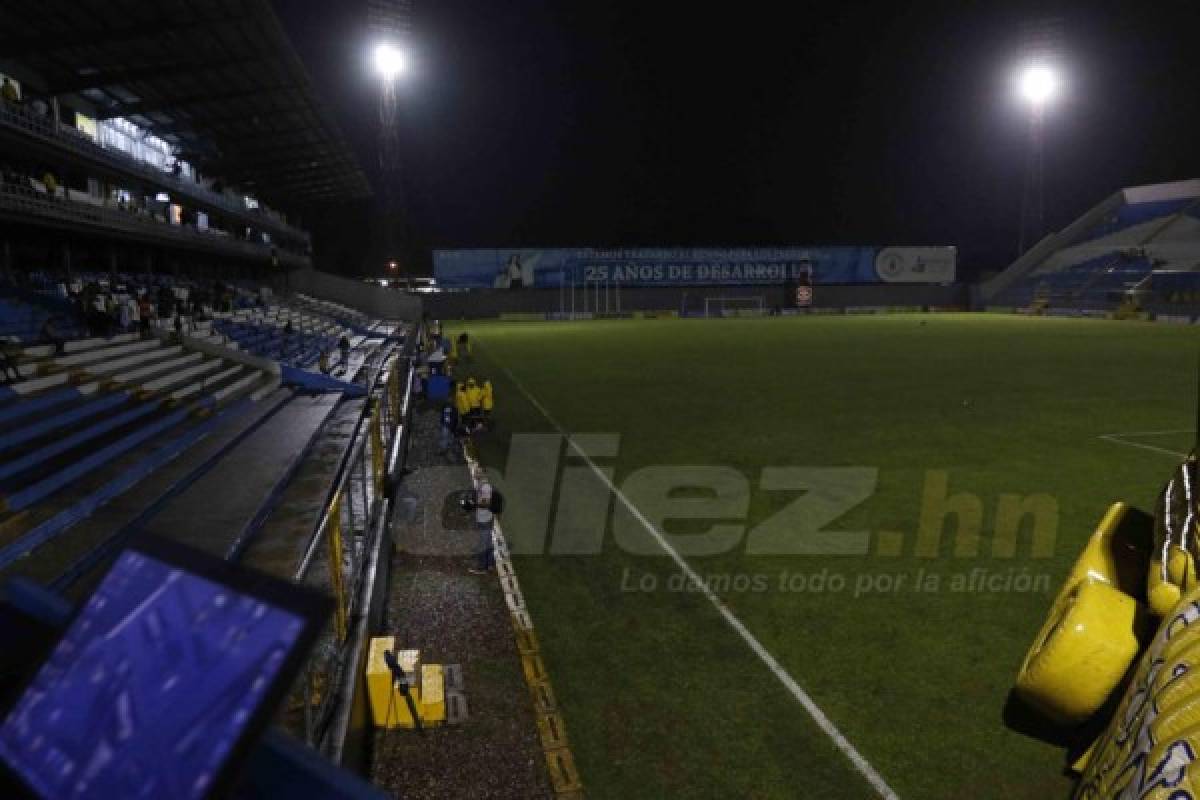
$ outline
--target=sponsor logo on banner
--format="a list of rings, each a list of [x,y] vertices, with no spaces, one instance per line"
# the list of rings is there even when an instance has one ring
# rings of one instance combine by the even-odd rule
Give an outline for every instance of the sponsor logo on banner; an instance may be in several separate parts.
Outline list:
[[[876,272],[882,281],[892,283],[936,283],[951,282],[955,279],[956,267],[956,247],[889,247],[881,250],[875,260]]]

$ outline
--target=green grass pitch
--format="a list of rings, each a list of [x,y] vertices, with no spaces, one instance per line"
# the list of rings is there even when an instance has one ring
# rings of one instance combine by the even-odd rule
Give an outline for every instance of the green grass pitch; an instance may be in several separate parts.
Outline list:
[[[752,489],[744,525],[754,527],[804,494],[764,489],[760,477],[767,467],[877,469],[877,483],[870,497],[824,527],[833,532],[869,531],[865,555],[750,555],[744,539],[712,555],[687,557],[696,572],[714,579],[721,598],[901,798],[1066,798],[1071,790],[1060,749],[1007,728],[1002,712],[1017,668],[1066,572],[1109,503],[1120,498],[1148,509],[1194,427],[1197,336],[1188,326],[984,315],[897,315],[893,316],[451,324],[448,332],[470,331],[476,352],[460,373],[491,378],[497,391],[497,430],[480,445],[488,467],[505,471],[512,435],[555,430],[505,373],[506,369],[568,432],[620,434],[618,454],[595,462],[613,471],[617,486],[646,466],[715,465],[737,471]],[[514,559],[567,723],[568,734],[590,798],[868,798],[876,793],[702,594],[680,590],[668,557],[629,552],[609,531],[600,554],[527,554]],[[978,538],[958,540],[951,519],[934,551],[919,552],[922,505],[935,509],[944,495],[981,512]],[[537,504],[522,491],[507,493],[509,537],[522,536],[523,506]],[[1011,509],[1027,501],[1042,512],[1039,553],[1031,543],[1035,514],[1015,518]],[[671,535],[701,536],[713,521],[664,522]],[[1005,556],[1005,535],[1020,520],[1015,553]],[[588,475],[587,468],[564,455],[560,466]],[[785,588],[778,582],[798,575],[808,585]]]

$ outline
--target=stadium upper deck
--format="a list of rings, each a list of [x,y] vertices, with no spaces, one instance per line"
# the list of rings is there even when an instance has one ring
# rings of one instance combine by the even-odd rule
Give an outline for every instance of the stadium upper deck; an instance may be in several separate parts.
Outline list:
[[[53,0],[6,3],[0,9],[0,78],[0,173],[0,217],[12,231],[54,230],[91,242],[118,241],[228,261],[309,265],[309,235],[287,213],[313,202],[346,200],[370,194],[367,182],[337,129],[321,109],[302,66],[266,0],[227,2],[204,0],[184,5]]]

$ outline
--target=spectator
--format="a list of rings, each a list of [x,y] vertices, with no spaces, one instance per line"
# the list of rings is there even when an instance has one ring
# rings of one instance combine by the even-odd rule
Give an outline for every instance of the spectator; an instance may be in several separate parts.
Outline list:
[[[170,287],[163,285],[158,292],[158,316],[163,319],[168,318],[174,314],[175,298],[174,293]]]
[[[442,349],[440,345],[435,345],[433,350],[430,354],[427,359],[431,375],[442,375],[445,371],[446,354]]]
[[[154,314],[154,308],[147,294],[143,294],[138,301],[138,312],[140,323],[140,329],[144,337],[148,335],[150,331]]]
[[[484,380],[482,387],[481,405],[484,419],[486,420],[490,419],[494,406],[493,386],[490,380]]]
[[[118,308],[118,319],[120,327],[123,333],[130,330],[137,318],[137,307],[131,297],[126,297],[122,299]]]
[[[470,411],[470,404],[465,385],[460,382],[455,384],[455,403],[456,409],[461,420],[466,424]]]
[[[19,94],[15,84],[6,76],[0,86],[0,96],[5,102],[13,104],[20,104],[20,99]]]
[[[54,345],[55,355],[62,355],[65,351],[65,340],[57,323],[57,316],[51,315],[45,319],[40,332],[40,335],[43,342]]]
[[[347,367],[351,347],[351,343],[347,336],[343,333],[338,342],[338,346],[343,366],[343,369]]]
[[[457,411],[450,402],[444,402],[440,416],[439,438],[438,442],[439,452],[442,456],[448,455],[455,442],[459,423]]]
[[[43,174],[42,181],[48,196],[52,198],[57,198],[58,194],[58,182],[52,171],[46,170]]]
[[[19,341],[14,338],[7,338],[0,342],[0,370],[6,383],[20,380],[21,376],[16,365],[16,359],[19,352]]]
[[[482,414],[483,390],[479,387],[474,378],[468,378],[466,384],[465,391],[468,408],[468,414],[473,420],[477,420],[481,418]]]
[[[477,566],[470,569],[471,574],[487,574],[495,564],[494,553],[493,528],[495,512],[494,506],[502,508],[502,501],[498,503],[493,502],[499,498],[499,493],[495,492],[485,477],[478,487],[472,507],[474,511],[475,521],[479,536],[478,542],[479,546]]]

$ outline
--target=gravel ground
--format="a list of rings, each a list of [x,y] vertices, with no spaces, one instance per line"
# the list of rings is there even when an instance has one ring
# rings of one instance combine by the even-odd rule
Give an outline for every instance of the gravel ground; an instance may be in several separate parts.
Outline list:
[[[477,537],[469,518],[444,499],[471,487],[466,469],[461,463],[452,466],[437,454],[437,413],[429,408],[416,413],[410,465],[418,469],[406,479],[406,486],[418,503],[410,520],[399,508],[392,533],[397,546],[392,565],[391,592],[384,627],[397,637],[399,648],[420,648],[425,663],[462,664],[469,715],[463,726],[433,728],[424,735],[402,730],[375,732],[372,779],[381,789],[405,798],[477,798],[525,800],[554,797],[537,733],[530,696],[523,677],[505,601],[495,574],[480,576],[468,573]]]

